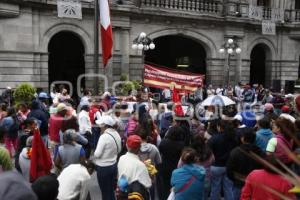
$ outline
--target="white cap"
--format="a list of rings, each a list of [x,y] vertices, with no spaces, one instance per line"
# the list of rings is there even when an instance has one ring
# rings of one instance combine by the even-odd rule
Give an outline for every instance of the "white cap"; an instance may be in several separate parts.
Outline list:
[[[111,96],[111,93],[107,91],[103,93],[102,98],[105,98],[107,96]]]
[[[238,114],[234,116],[234,119],[240,121],[241,123],[243,119],[241,115]]]
[[[115,121],[111,116],[105,115],[107,116],[103,116],[98,120],[96,120],[96,124],[100,126],[101,127],[105,126],[103,125],[113,126],[115,125]]]

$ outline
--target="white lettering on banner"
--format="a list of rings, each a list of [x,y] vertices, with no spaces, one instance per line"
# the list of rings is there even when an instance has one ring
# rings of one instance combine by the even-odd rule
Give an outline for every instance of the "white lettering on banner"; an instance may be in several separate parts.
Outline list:
[[[82,19],[82,9],[81,2],[77,0],[59,0],[57,1],[58,17],[60,17]]]
[[[271,20],[274,22],[280,21],[280,22],[284,21],[284,13],[283,9],[277,8],[273,8],[271,14]]]
[[[265,35],[276,35],[276,24],[273,22],[264,20],[263,22],[262,20],[262,34]]]
[[[263,7],[257,6],[249,5],[249,18],[250,18],[258,20],[262,20],[263,16]]]

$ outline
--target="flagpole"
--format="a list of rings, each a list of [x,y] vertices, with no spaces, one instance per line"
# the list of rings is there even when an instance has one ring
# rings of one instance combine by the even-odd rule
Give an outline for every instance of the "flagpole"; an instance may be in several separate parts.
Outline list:
[[[95,74],[98,75],[99,73],[99,38],[99,4],[98,0],[94,0],[94,60]],[[97,75],[96,77],[95,84],[95,88],[96,94],[94,95],[98,96],[99,90],[99,81]]]

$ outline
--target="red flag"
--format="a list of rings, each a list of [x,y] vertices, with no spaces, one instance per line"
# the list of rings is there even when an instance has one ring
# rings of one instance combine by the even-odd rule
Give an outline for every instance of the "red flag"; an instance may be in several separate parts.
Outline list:
[[[31,182],[35,181],[38,177],[43,176],[49,174],[52,167],[52,162],[49,151],[48,150],[45,146],[41,138],[39,130],[35,130],[34,132],[32,144],[31,160],[30,169],[30,180]]]
[[[102,47],[102,56],[104,67],[107,65],[108,61],[112,56],[113,38],[112,31],[112,27],[110,19],[110,15],[109,4],[108,0],[99,0],[100,14],[101,35]]]

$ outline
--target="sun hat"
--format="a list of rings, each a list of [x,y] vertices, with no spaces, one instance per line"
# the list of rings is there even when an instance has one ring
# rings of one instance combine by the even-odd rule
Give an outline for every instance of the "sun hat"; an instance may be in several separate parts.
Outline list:
[[[116,122],[115,121],[111,116],[107,115],[106,116],[102,116],[98,121],[97,119],[95,123],[101,127],[104,127],[106,125],[110,126],[114,126]]]

